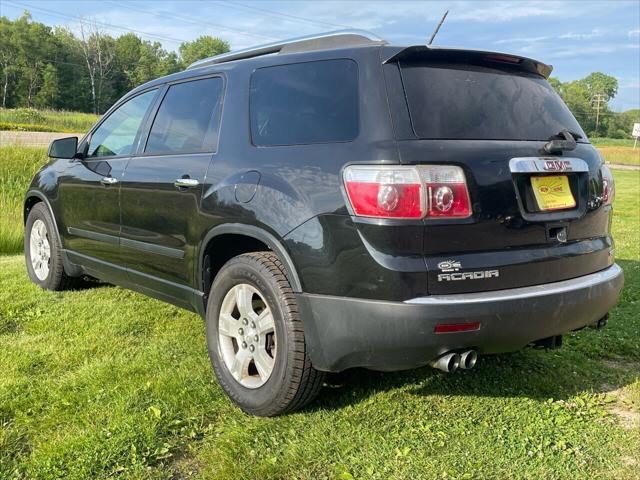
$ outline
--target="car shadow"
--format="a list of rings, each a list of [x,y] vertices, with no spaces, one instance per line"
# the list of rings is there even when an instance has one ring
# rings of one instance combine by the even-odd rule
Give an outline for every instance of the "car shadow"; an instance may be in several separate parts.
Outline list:
[[[602,330],[590,327],[564,335],[564,346],[556,350],[547,350],[530,347],[514,353],[481,356],[473,370],[458,370],[450,375],[428,367],[400,372],[377,372],[359,368],[353,369],[337,374],[329,374],[319,398],[303,410],[308,411],[337,409],[363,401],[373,395],[399,388],[413,395],[430,396],[519,397],[542,400],[548,399],[565,400],[583,392],[609,392],[625,386],[640,378],[640,351],[637,340],[640,324],[637,304],[640,299],[640,262],[633,260],[618,260],[618,264],[625,270],[626,281],[619,305],[612,310],[610,321]]]
[[[87,276],[83,276],[75,279],[73,284],[69,290],[76,291],[82,291],[95,289],[100,288],[111,288],[115,286],[92,277]]]
[[[473,370],[459,370],[451,374],[441,372],[430,367],[401,372],[376,372],[358,368],[339,373],[329,375],[317,401],[306,407],[305,411],[340,409],[346,406],[359,403],[376,394],[396,389],[404,389],[414,395],[423,396],[459,396],[544,399],[565,400],[583,392],[609,392],[632,383],[640,376],[640,367],[629,360],[614,360],[596,359],[587,361],[585,365],[572,365],[566,361],[556,361],[561,354],[557,351],[544,353],[525,350],[517,353],[486,356],[480,358]],[[547,360],[539,355],[548,355]]]

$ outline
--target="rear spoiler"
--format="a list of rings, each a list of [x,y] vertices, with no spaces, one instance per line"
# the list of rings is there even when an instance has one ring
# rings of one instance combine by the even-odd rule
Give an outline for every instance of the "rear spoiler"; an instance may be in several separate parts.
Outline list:
[[[425,59],[437,61],[451,61],[464,63],[494,65],[498,64],[518,70],[536,74],[548,78],[552,71],[553,66],[525,57],[497,52],[441,47],[434,47],[421,45],[406,47],[383,47],[383,63],[387,63]]]

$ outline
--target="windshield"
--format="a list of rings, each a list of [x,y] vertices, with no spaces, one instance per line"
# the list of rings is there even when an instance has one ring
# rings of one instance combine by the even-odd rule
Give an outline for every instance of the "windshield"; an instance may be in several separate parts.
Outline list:
[[[533,74],[508,71],[476,65],[447,64],[430,62],[401,63],[402,77],[414,131],[418,137],[426,139],[536,140],[545,140],[565,129],[579,134],[585,142],[587,137],[567,107],[544,78]]]

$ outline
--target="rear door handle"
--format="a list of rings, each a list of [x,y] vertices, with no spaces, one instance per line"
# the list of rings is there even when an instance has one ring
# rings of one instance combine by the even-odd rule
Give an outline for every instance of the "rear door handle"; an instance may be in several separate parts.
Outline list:
[[[179,178],[174,181],[174,186],[178,188],[191,188],[195,187],[199,185],[199,181],[197,179],[185,178]]]
[[[118,183],[118,179],[117,179],[113,177],[109,176],[107,177],[103,177],[100,181],[100,183],[106,186],[112,185]]]

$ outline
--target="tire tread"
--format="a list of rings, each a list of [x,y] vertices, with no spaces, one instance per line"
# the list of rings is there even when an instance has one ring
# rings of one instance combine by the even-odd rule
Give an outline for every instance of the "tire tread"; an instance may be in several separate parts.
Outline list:
[[[226,264],[223,269],[232,264],[245,263],[261,269],[269,281],[273,282],[279,294],[284,311],[285,329],[290,332],[289,345],[289,358],[292,359],[291,378],[286,384],[286,390],[282,395],[278,395],[277,401],[272,403],[260,410],[252,410],[242,409],[250,413],[265,416],[274,416],[300,409],[309,403],[317,396],[323,385],[325,373],[313,368],[308,353],[304,335],[303,325],[300,315],[297,302],[287,276],[286,268],[275,253],[268,251],[247,253],[235,257]],[[222,385],[225,391],[242,407],[241,399],[233,394],[233,389],[226,385]]]

